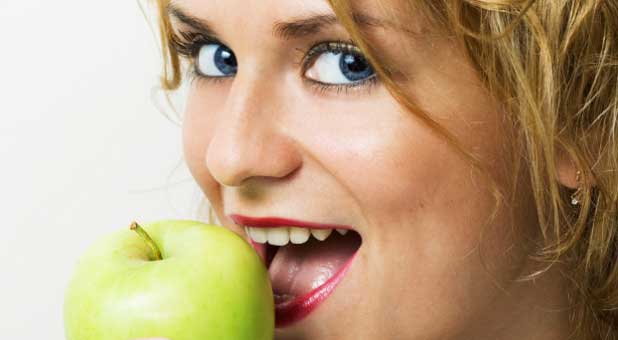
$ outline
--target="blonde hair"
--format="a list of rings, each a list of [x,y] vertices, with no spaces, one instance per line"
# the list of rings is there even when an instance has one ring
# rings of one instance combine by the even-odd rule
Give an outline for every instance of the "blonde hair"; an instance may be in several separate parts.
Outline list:
[[[533,258],[551,264],[562,261],[570,271],[566,274],[573,288],[568,293],[572,307],[571,318],[575,339],[618,339],[618,2],[606,0],[557,1],[553,0],[375,0],[381,8],[397,14],[390,19],[402,27],[419,13],[432,24],[457,38],[488,90],[503,106],[508,121],[517,133],[513,140],[514,174],[518,173],[522,156],[530,177],[543,241]],[[496,201],[492,218],[503,204],[504,197],[482,163],[451,134],[416,105],[392,76],[395,66],[384,61],[366,33],[355,24],[353,0],[329,0],[330,5],[392,95],[402,105],[439,133],[477,169],[488,179]],[[168,0],[157,0],[160,30],[165,64],[161,82],[166,90],[175,90],[182,83],[179,58],[171,45],[172,33],[166,7]],[[580,206],[570,206],[570,192],[558,182],[556,164],[560,153],[567,154],[582,175]]]

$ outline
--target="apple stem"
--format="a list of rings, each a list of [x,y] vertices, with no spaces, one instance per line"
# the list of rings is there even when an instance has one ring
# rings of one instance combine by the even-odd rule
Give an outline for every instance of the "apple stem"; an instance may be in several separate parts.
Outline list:
[[[156,261],[157,260],[162,260],[161,252],[160,251],[156,244],[144,229],[136,222],[132,222],[130,226],[130,229],[136,231],[138,235],[142,238],[151,249],[154,255]]]

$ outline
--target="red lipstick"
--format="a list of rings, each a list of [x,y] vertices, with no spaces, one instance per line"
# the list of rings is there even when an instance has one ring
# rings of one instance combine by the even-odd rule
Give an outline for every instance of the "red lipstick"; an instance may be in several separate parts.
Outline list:
[[[242,215],[233,214],[228,216],[238,225],[243,226],[268,228],[269,227],[289,227],[291,226],[303,228],[322,229],[336,228],[341,229],[354,229],[349,226],[330,224],[326,224],[296,220],[286,218],[274,217],[270,217],[258,218],[242,216]]]

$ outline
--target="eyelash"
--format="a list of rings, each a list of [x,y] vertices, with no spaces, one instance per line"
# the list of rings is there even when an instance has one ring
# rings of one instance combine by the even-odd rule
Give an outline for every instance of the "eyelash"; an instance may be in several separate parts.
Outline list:
[[[198,33],[186,31],[179,31],[178,35],[172,34],[170,42],[171,50],[178,54],[178,55],[187,59],[191,62],[191,66],[188,76],[191,84],[195,81],[203,82],[204,81],[216,83],[223,81],[229,77],[208,77],[203,75],[198,72],[196,63],[195,62],[199,54],[199,52],[202,46],[210,44],[221,44],[218,40],[210,38]]]
[[[205,81],[215,83],[225,81],[228,77],[211,77],[202,75],[197,69],[196,60],[202,46],[210,44],[217,44],[224,45],[218,40],[195,32],[185,31],[180,31],[176,34],[172,35],[170,42],[172,50],[180,56],[188,59],[191,63],[190,71],[188,75],[192,84],[195,81],[201,82]],[[306,72],[320,55],[327,52],[334,53],[347,53],[362,56],[361,52],[352,41],[330,41],[328,42],[321,42],[314,44],[304,56],[300,62],[295,64],[301,68],[301,76],[305,74]],[[352,91],[365,90],[368,92],[378,83],[377,73],[368,78],[348,84],[329,84],[302,77],[304,83],[309,86],[319,94],[324,94],[328,92],[333,92],[337,94],[344,92],[347,94]],[[299,52],[304,53],[302,49],[297,49]]]
[[[352,41],[336,41],[332,42],[321,42],[313,45],[305,55],[299,65],[301,69],[301,75],[304,75],[307,70],[311,67],[317,58],[324,53],[328,52],[336,54],[340,53],[349,54],[354,54],[362,56],[361,52]],[[333,91],[338,94],[342,92],[347,93],[352,90],[366,89],[369,92],[378,81],[378,76],[375,74],[370,77],[362,80],[347,84],[328,84],[306,78],[303,77],[303,81],[309,85],[319,93],[322,94],[328,91]],[[304,51],[298,49],[301,53]]]

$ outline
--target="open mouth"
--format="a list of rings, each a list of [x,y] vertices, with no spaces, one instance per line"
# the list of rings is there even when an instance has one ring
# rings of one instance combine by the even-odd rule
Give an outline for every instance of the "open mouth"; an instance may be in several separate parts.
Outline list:
[[[362,241],[360,234],[350,228],[326,228],[322,226],[318,227],[289,227],[289,225],[297,225],[301,223],[289,223],[285,226],[274,226],[266,223],[266,219],[262,219],[259,223],[244,223],[246,234],[250,237],[251,243],[268,268],[275,300],[276,324],[278,328],[288,326],[302,319],[308,315],[332,293],[345,274],[352,263]]]

